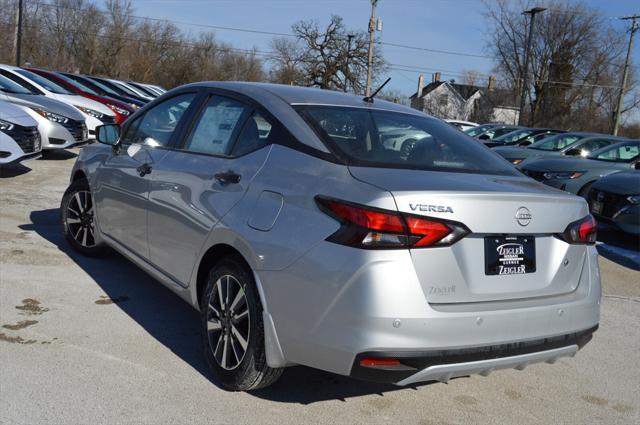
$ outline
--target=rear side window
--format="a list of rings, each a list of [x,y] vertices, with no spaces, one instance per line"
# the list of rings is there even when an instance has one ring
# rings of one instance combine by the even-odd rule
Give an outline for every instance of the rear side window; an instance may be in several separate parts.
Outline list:
[[[478,142],[441,121],[424,116],[369,109],[326,106],[305,106],[297,108],[299,112],[333,152],[351,165],[394,168],[403,168],[448,171],[469,172],[488,174],[519,175],[512,166]]]

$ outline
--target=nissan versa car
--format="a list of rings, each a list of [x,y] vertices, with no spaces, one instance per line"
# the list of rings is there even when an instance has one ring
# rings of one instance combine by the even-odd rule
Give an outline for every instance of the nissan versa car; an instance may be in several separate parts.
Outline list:
[[[520,165],[521,170],[527,175],[550,186],[576,194],[586,198],[593,183],[602,177],[619,171],[640,169],[640,140],[627,140],[627,141],[607,146],[594,151],[585,158],[554,157],[529,160]]]
[[[48,98],[17,84],[10,80],[0,75],[0,100],[5,100],[23,109],[26,113],[37,121],[43,150],[65,149],[78,144],[86,143],[88,139],[88,133],[84,118],[78,109],[53,99]]]
[[[578,156],[585,157],[593,151],[609,145],[624,141],[629,139],[609,135],[605,135],[593,133],[571,132],[572,133],[563,133],[547,137],[528,146],[522,147],[507,146],[494,148],[495,153],[496,152],[515,165],[543,157]]]
[[[522,175],[501,157],[444,122],[407,107],[383,101],[316,89],[255,83],[209,82],[186,85],[168,92],[134,114],[121,128],[115,125],[98,127],[98,144],[86,147],[79,155],[61,203],[61,219],[66,239],[79,252],[97,256],[108,246],[123,254],[200,311],[204,354],[217,383],[229,390],[249,390],[273,384],[285,366],[298,364],[363,379],[405,385],[509,368],[522,369],[535,362],[551,362],[573,355],[589,341],[598,325],[601,291],[595,242],[596,226],[584,199],[549,188]],[[406,156],[398,150],[385,148],[379,129],[396,128],[423,133]]]
[[[41,141],[37,126],[37,122],[20,108],[8,102],[0,100],[0,166],[4,164],[30,159],[34,159],[41,156]]]
[[[627,233],[640,236],[640,171],[624,171],[611,174],[602,178],[593,184],[588,195],[588,201],[590,206],[590,210],[600,223],[612,224],[619,229]]]
[[[61,74],[46,70],[31,68],[25,68],[27,70],[55,83],[76,94],[98,102],[106,106],[111,109],[115,116],[115,123],[122,124],[135,109],[128,104],[111,97],[106,96],[102,96],[94,90],[78,81],[69,78]]]
[[[537,128],[521,128],[489,140],[484,140],[483,143],[488,147],[494,148],[495,147],[518,146],[526,146],[536,141],[564,131],[551,129]]]
[[[111,109],[100,103],[77,94],[52,81],[25,69],[4,65],[0,65],[0,73],[4,76],[30,90],[77,108],[83,114],[90,138],[95,138],[95,128],[99,125],[115,122],[115,114]]]
[[[126,103],[134,109],[137,109],[147,103],[131,97],[122,95],[117,92],[106,85],[88,78],[86,76],[62,72],[58,72],[56,73],[68,78],[90,88],[100,95],[116,99]]]

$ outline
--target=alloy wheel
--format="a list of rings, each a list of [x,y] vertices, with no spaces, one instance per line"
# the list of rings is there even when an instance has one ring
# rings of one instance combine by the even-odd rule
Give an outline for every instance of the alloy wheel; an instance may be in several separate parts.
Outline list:
[[[66,222],[69,233],[77,243],[84,247],[90,248],[96,246],[93,206],[93,200],[90,192],[85,190],[81,190],[74,193],[73,197],[69,201],[67,208]]]
[[[250,328],[249,309],[245,292],[243,287],[233,275],[223,275],[215,282],[208,301],[207,314],[207,331],[210,348],[216,361],[221,368],[228,370],[232,370],[238,367],[242,361],[246,353],[248,345]]]

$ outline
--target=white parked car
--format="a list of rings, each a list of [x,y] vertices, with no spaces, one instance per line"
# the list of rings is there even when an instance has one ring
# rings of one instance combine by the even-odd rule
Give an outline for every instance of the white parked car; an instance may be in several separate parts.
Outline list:
[[[41,156],[41,139],[37,128],[38,122],[31,117],[22,109],[8,102],[0,100],[0,165],[24,160],[37,158]]]
[[[88,133],[84,117],[80,111],[76,108],[56,100],[38,94],[0,75],[0,100],[5,100],[21,108],[38,123],[38,130],[41,137],[43,150],[68,148],[78,144],[86,143],[88,139]]]
[[[476,127],[480,124],[476,123],[467,121],[450,119],[446,119],[445,121],[451,125],[461,130],[461,131],[465,131],[472,128]]]
[[[88,131],[89,139],[95,139],[95,128],[100,125],[115,123],[115,115],[112,110],[105,105],[72,92],[52,81],[30,71],[24,69],[6,65],[0,65],[0,74],[20,85],[29,89],[38,91],[45,96],[62,102],[77,108],[82,114],[85,120]]]

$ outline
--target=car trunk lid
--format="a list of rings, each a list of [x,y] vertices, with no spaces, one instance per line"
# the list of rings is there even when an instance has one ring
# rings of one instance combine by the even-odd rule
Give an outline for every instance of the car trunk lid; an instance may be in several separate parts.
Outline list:
[[[412,249],[411,254],[414,267],[428,301],[432,303],[461,303],[519,299],[563,294],[576,290],[586,257],[585,245],[571,245],[554,236],[563,232],[568,224],[588,215],[586,203],[580,198],[556,191],[523,176],[503,176],[412,170],[380,169],[360,167],[350,167],[353,177],[392,192],[399,212],[454,221],[464,224],[472,233],[450,247]],[[486,273],[485,238],[493,238],[490,250],[509,242],[519,244],[522,240],[504,240],[500,238],[519,236],[535,239],[535,271],[523,274],[493,275]]]

